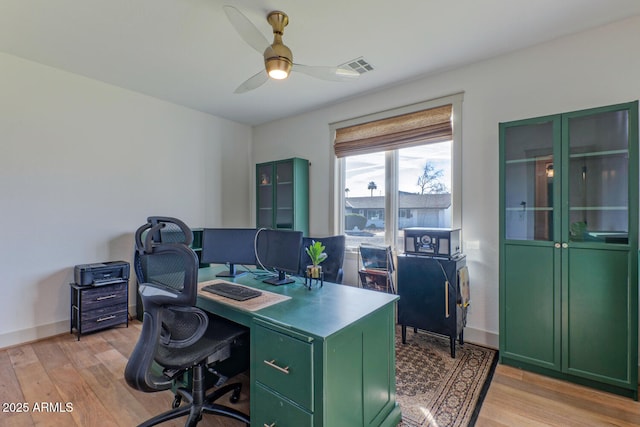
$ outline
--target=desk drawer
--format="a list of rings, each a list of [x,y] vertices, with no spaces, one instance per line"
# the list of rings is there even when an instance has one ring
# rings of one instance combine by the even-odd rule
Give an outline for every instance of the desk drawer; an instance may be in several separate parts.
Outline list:
[[[286,427],[313,427],[313,415],[278,395],[257,384],[255,396],[255,410],[251,414],[251,424],[261,427],[263,426]]]
[[[254,356],[254,370],[252,374],[257,382],[261,383],[302,406],[313,413],[313,406],[313,344],[267,328],[257,325],[251,330],[254,338],[252,348]]]
[[[96,287],[82,291],[80,295],[82,310],[85,311],[91,310],[95,308],[103,307],[127,302],[128,296],[128,284],[126,282],[113,285],[106,285],[102,287]]]
[[[81,315],[81,328],[83,333],[95,330],[117,325],[128,322],[128,312],[127,303],[114,305],[103,308],[89,311],[83,311]]]

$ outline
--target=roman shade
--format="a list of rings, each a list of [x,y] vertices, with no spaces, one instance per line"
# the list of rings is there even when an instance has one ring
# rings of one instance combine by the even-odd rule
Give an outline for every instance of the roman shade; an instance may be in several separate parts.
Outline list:
[[[335,156],[340,157],[392,150],[431,143],[453,140],[452,117],[452,104],[446,105],[356,125],[337,129],[334,144]]]

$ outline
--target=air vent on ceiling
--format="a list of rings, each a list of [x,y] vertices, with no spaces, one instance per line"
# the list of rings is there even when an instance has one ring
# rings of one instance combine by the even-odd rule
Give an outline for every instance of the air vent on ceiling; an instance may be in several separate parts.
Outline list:
[[[360,57],[343,64],[339,67],[345,67],[353,70],[359,73],[359,74],[363,74],[374,70],[373,66],[364,59],[365,58]]]

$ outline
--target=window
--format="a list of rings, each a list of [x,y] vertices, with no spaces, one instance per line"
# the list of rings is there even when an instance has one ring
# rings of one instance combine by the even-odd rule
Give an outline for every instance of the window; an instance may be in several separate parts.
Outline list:
[[[399,218],[410,219],[413,217],[413,214],[411,209],[406,209],[400,208],[399,211]]]
[[[459,187],[459,137],[453,130],[461,124],[457,112],[461,109],[462,94],[445,98],[332,125],[336,133],[336,166],[334,224],[337,232],[347,235],[347,248],[354,248],[363,243],[392,245],[397,251],[404,251],[404,227],[460,227]],[[341,133],[343,128],[363,135],[362,129],[374,124],[411,116],[424,110],[437,111],[440,106],[449,106],[448,114],[453,117],[453,125],[449,125],[448,135],[440,128],[423,137],[413,129],[404,129],[399,133],[384,140],[372,134],[367,134],[358,142],[346,141],[347,148],[337,146],[348,138]]]
[[[378,244],[384,244],[385,174],[385,152],[349,156],[344,158],[345,166],[344,206],[345,223],[344,228],[349,231],[346,243],[347,247],[356,246],[363,240]]]

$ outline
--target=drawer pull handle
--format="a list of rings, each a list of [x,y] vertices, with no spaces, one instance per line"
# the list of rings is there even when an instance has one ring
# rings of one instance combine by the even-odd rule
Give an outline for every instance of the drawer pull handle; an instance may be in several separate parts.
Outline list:
[[[276,426],[275,422],[273,423],[269,425],[268,426],[265,422],[264,427],[274,427]]]
[[[278,370],[286,374],[289,374],[289,368],[288,366],[283,368],[275,364],[275,360],[271,360],[271,361],[264,360],[264,363],[269,366]]]
[[[445,318],[449,318],[450,317],[449,308],[449,282],[447,281],[445,281]]]
[[[111,315],[101,318],[97,319],[97,322],[101,322],[113,319],[117,316],[115,315]]]
[[[110,294],[112,295],[104,296],[96,298],[97,301],[100,301],[115,298],[118,296],[115,294]]]

